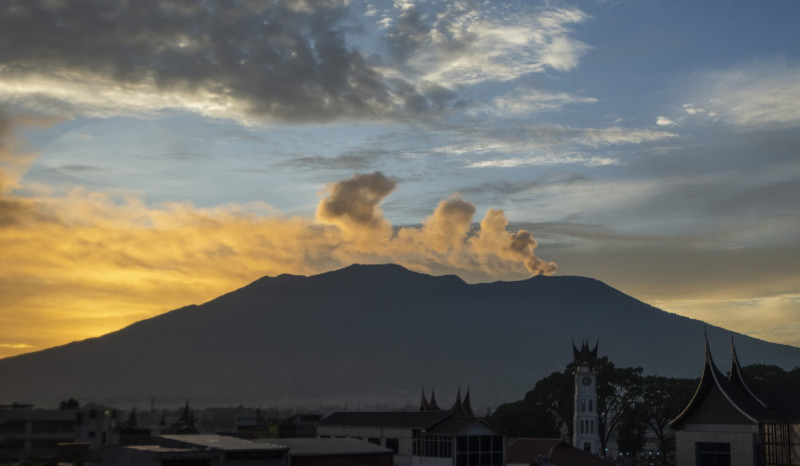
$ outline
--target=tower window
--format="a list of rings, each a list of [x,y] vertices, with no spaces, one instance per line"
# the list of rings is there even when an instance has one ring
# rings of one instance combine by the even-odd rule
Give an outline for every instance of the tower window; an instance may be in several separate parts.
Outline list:
[[[593,399],[589,399],[589,412],[592,412],[593,410]]]
[[[580,401],[581,407],[581,412],[585,412],[586,410],[586,401],[585,399],[581,399]]]

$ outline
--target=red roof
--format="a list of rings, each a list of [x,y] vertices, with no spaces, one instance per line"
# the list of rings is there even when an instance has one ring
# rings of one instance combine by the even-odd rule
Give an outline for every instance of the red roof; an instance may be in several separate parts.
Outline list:
[[[517,463],[532,464],[539,463],[539,456],[548,456],[551,465],[564,466],[611,466],[613,463],[574,447],[560,439],[549,439],[519,438],[508,446],[506,454],[508,463]]]

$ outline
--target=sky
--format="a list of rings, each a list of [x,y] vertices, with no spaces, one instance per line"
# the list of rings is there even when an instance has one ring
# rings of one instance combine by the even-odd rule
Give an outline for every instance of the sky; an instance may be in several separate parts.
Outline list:
[[[202,303],[266,275],[319,273],[357,263],[397,263],[423,273],[457,275],[470,282],[524,279],[536,274],[591,276],[656,307],[774,342],[800,346],[800,44],[796,26],[800,2],[690,1],[350,1],[4,0],[0,17],[0,358],[100,335],[187,304]]]

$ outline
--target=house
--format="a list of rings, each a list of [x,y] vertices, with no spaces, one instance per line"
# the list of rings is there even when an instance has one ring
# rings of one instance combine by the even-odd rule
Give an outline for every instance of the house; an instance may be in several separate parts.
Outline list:
[[[706,337],[704,368],[697,390],[686,408],[669,425],[676,433],[676,451],[678,466],[800,466],[800,388],[769,387],[749,379],[742,371],[736,351],[732,341],[732,356],[730,372],[727,377],[715,366]]]
[[[441,410],[436,403],[434,393],[429,401],[423,393],[419,411],[395,412],[337,412],[323,419],[317,426],[317,433],[320,438],[357,438],[390,449],[394,455],[394,464],[404,466],[424,464],[429,465],[477,466],[500,465],[505,463],[505,441],[501,433],[482,419],[473,416],[468,393],[462,402],[459,390],[456,401],[450,410]]]
[[[508,466],[526,466],[530,465],[543,466],[553,465],[562,466],[612,466],[612,463],[587,451],[574,447],[567,441],[560,439],[521,438],[514,441],[508,446],[506,454]]]

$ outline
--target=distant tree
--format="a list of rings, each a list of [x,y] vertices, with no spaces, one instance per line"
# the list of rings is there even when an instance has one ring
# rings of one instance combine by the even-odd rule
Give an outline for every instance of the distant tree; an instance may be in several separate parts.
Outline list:
[[[65,410],[66,409],[76,409],[80,406],[78,401],[73,398],[69,398],[68,400],[64,400],[60,402],[59,407],[59,409]]]
[[[605,456],[608,441],[628,409],[636,406],[641,395],[641,378],[642,368],[616,368],[612,362],[606,357],[598,358],[595,368],[597,372],[598,412],[598,431],[601,450]]]
[[[525,400],[521,400],[511,403],[504,404],[497,408],[488,420],[506,434],[512,437],[536,437],[541,438],[558,437],[557,420],[548,410],[545,406]]]
[[[765,385],[780,387],[796,387],[800,388],[800,367],[796,367],[790,371],[786,371],[779,366],[767,364],[754,364],[741,368],[746,376],[756,381]]]
[[[698,379],[679,379],[656,376],[647,376],[642,379],[642,386],[640,406],[640,412],[643,420],[656,436],[663,464],[667,462],[667,453],[674,450],[674,436],[671,436],[668,427],[669,422],[677,416],[688,404],[698,384]]]
[[[645,439],[648,428],[642,404],[637,404],[624,411],[617,429],[617,442],[619,451],[634,457],[643,450],[645,443]]]
[[[562,424],[571,429],[573,379],[571,374],[555,372],[537,382],[533,389],[527,392],[523,400],[505,404],[498,407],[488,419],[491,423],[501,429],[509,435],[517,437],[560,437]]]
[[[574,406],[574,364],[570,363],[563,372],[555,372],[537,382],[533,389],[526,394],[525,400],[531,403],[535,403],[546,408],[547,412],[551,414],[555,422],[556,436],[560,434],[563,427],[571,437],[573,430],[572,422]]]

